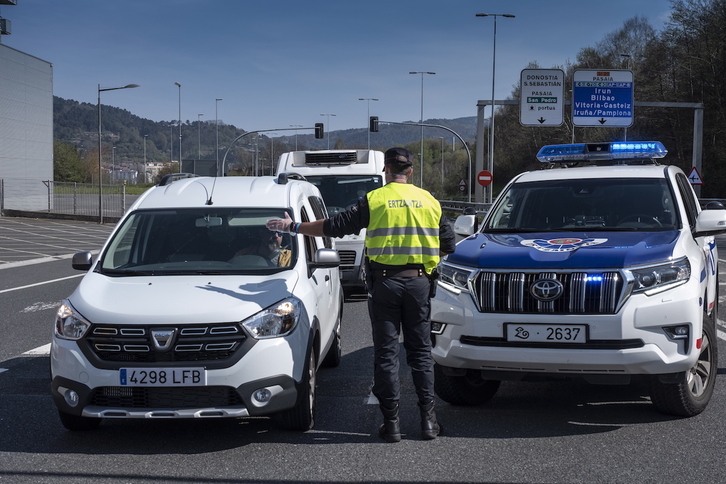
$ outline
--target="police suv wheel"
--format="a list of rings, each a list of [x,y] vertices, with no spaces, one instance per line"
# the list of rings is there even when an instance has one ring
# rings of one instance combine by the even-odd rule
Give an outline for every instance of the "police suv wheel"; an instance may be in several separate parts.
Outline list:
[[[712,316],[708,316],[704,314],[702,342],[698,359],[695,365],[685,373],[683,380],[678,383],[663,383],[656,376],[651,381],[651,400],[658,410],[664,413],[678,416],[689,417],[699,414],[706,408],[714,390],[715,380],[718,368],[717,344],[715,326]]]
[[[487,380],[483,379],[480,372],[476,370],[466,370],[466,373],[462,375],[456,375],[448,374],[445,368],[440,365],[435,364],[434,368],[435,372],[435,381],[434,386],[435,392],[440,398],[448,403],[455,405],[481,405],[489,401],[496,394],[501,382],[497,380]]]

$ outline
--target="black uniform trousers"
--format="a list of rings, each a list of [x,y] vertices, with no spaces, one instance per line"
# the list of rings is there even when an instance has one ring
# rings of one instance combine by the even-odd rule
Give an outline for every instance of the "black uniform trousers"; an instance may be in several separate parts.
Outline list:
[[[430,316],[430,281],[426,276],[410,277],[397,277],[377,277],[373,282],[368,301],[374,347],[374,378],[373,393],[381,404],[388,405],[398,401],[400,397],[399,362],[399,333],[403,333],[403,342],[406,353],[407,362],[411,369],[415,389],[420,403],[428,403],[434,399],[434,382],[433,359],[431,355]]]

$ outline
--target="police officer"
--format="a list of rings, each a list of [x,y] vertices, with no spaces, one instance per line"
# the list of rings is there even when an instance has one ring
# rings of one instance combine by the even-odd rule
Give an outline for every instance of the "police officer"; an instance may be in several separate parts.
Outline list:
[[[287,214],[285,219],[268,220],[267,229],[316,236],[341,237],[367,228],[365,240],[369,296],[368,303],[374,346],[374,378],[373,393],[377,398],[385,421],[379,430],[379,436],[390,443],[402,440],[398,415],[400,394],[399,367],[399,333],[403,332],[407,361],[411,369],[421,415],[422,439],[435,439],[441,430],[434,411],[434,376],[430,332],[430,298],[435,287],[435,270],[442,254],[453,253],[455,246],[455,235],[443,214],[439,203],[429,192],[407,183],[413,172],[413,154],[405,148],[388,149],[384,154],[386,184],[362,197],[355,206],[328,219],[302,223],[292,221]]]

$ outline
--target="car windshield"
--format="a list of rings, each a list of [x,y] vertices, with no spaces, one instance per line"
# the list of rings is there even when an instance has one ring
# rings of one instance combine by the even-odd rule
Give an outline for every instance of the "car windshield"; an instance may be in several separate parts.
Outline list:
[[[307,181],[317,186],[321,193],[326,205],[329,214],[334,215],[347,209],[356,204],[359,197],[364,197],[366,193],[382,186],[382,175],[305,175]]]
[[[632,179],[600,179],[560,180],[516,183],[499,199],[482,231],[487,232],[520,231],[553,232],[585,229],[589,231],[650,231],[673,230],[680,224],[673,200],[673,196],[665,180],[640,178]]]
[[[295,263],[297,248],[294,238],[287,234],[269,231],[265,226],[267,220],[280,217],[280,208],[271,209],[207,208],[181,209],[142,210],[133,213],[127,218],[114,234],[101,258],[100,271],[108,275],[223,274],[267,274],[288,269]]]

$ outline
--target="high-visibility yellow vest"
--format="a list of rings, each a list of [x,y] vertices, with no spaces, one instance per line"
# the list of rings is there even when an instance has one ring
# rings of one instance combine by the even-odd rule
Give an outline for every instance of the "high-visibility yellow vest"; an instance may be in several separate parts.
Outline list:
[[[389,183],[383,187],[372,191],[367,194],[370,217],[365,239],[366,253],[370,260],[378,263],[390,265],[422,264],[429,274],[439,263],[439,223],[442,212],[439,202],[428,192],[410,184],[398,183]]]

